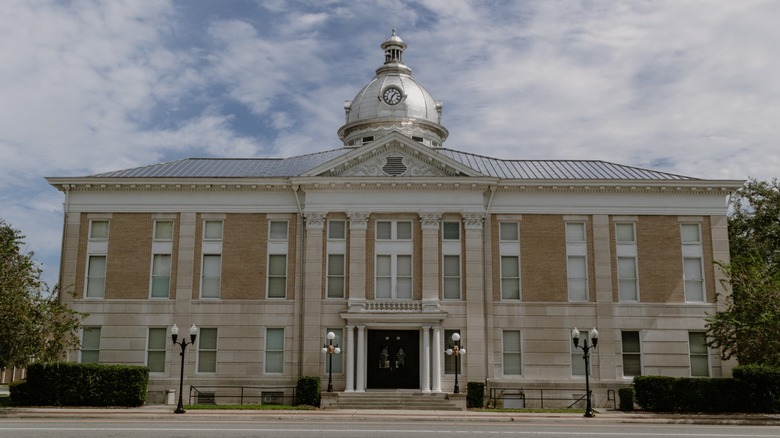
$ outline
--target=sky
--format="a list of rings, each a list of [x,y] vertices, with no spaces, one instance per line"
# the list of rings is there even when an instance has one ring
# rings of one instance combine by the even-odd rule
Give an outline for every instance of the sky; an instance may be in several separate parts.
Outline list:
[[[443,147],[500,158],[523,159],[596,159],[708,179],[774,179],[780,172],[778,133],[780,126],[780,1],[770,0],[516,0],[253,0],[1,0],[0,5],[0,217],[25,234],[26,250],[34,252],[51,287],[57,282],[64,196],[45,181],[45,177],[81,176],[190,157],[286,157],[341,147],[336,132],[344,122],[343,102],[353,98],[384,60],[380,45],[395,30],[408,46],[403,58],[416,80],[444,104],[442,123],[451,133]]]

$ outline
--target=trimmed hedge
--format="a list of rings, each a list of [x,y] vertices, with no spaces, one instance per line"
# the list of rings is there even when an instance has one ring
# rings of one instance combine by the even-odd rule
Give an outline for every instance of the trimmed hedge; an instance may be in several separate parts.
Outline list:
[[[634,411],[634,391],[633,387],[625,387],[623,388],[619,388],[618,392],[619,398],[619,410],[624,411]]]
[[[467,408],[484,408],[484,400],[485,384],[481,382],[468,382],[467,385],[467,397],[466,395]]]
[[[320,406],[320,379],[316,376],[303,376],[298,379],[295,397],[295,405],[308,405],[318,407]]]
[[[142,366],[65,363],[54,364],[31,364],[27,369],[27,379],[10,387],[12,401],[18,405],[37,406],[96,406],[100,407],[113,406],[142,406],[146,400],[149,370]]]
[[[634,379],[634,388],[637,402],[644,410],[660,412],[746,412],[775,413],[780,412],[780,369],[757,366],[741,366],[734,369],[732,378],[677,378],[661,376],[639,376]]]

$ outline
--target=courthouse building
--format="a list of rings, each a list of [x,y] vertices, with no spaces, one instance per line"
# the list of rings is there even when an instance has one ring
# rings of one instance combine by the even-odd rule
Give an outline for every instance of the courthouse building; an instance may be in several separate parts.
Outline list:
[[[332,377],[335,392],[404,389],[427,394],[453,391],[456,358],[445,354],[457,332],[467,353],[458,362],[459,382],[488,382],[491,387],[579,389],[571,394],[583,393],[585,367],[581,351],[572,348],[571,329],[599,329],[599,344],[592,352],[590,377],[600,404],[607,390],[626,385],[637,375],[728,376],[731,366],[705,345],[705,317],[717,311],[722,276],[713,262],[728,261],[727,198],[743,181],[701,179],[596,160],[535,160],[490,158],[490,145],[478,145],[485,155],[445,148],[448,131],[442,124],[442,106],[414,78],[402,59],[406,45],[395,33],[383,43],[384,61],[374,76],[345,107],[345,124],[338,130],[339,148],[286,158],[187,159],[81,177],[51,177],[47,181],[65,195],[61,275],[62,301],[86,314],[80,350],[68,354],[71,361],[148,365],[152,399],[179,384],[180,350],[170,342],[170,327],[177,324],[185,335],[194,323],[199,337],[186,354],[185,383],[197,387],[290,387],[302,376]],[[332,371],[322,348],[330,331],[343,353],[333,357]]]

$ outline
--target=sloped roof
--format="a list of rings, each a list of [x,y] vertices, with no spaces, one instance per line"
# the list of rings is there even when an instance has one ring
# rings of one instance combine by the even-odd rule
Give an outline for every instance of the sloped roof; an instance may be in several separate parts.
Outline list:
[[[340,148],[322,152],[285,158],[248,158],[244,159],[224,158],[190,158],[135,168],[91,175],[95,178],[268,178],[294,177],[299,176],[311,169],[354,150],[350,148]],[[698,179],[669,173],[595,160],[505,160],[449,149],[433,149],[438,153],[457,161],[487,176],[505,179],[559,180],[661,180],[690,181]]]

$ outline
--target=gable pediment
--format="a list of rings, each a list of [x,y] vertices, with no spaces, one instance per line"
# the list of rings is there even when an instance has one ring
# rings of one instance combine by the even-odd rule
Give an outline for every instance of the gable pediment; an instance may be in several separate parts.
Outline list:
[[[398,133],[392,133],[370,144],[357,149],[309,171],[303,176],[364,177],[437,177],[460,176],[481,176],[480,173],[413,140]]]

